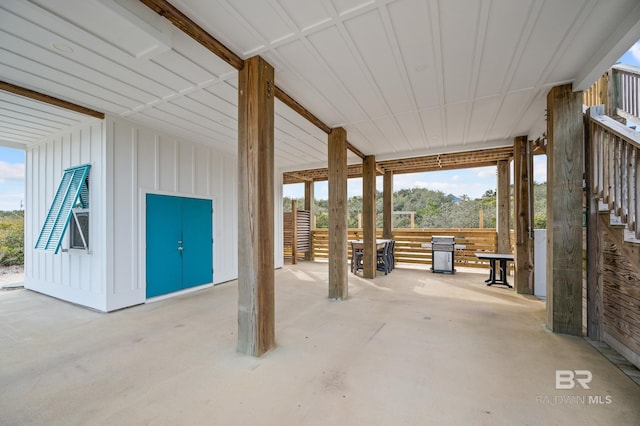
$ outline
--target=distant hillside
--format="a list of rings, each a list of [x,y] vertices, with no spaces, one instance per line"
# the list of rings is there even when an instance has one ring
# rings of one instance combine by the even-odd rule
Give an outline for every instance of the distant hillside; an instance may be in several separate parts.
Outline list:
[[[465,196],[459,197],[439,191],[434,191],[424,188],[401,189],[393,194],[393,212],[407,212],[402,214],[394,214],[394,228],[410,228],[411,215],[409,211],[414,213],[414,227],[419,228],[480,228],[480,211],[482,211],[483,223],[483,228],[496,228],[496,194],[494,190],[487,190],[481,198],[472,199]],[[534,223],[536,228],[546,228],[546,183],[536,184],[534,186]],[[362,212],[362,197],[355,196],[348,199],[348,227],[353,228],[358,227],[358,214]],[[315,200],[316,227],[326,228],[328,224],[328,200]],[[378,227],[382,227],[382,192],[377,192],[377,213]],[[291,198],[284,197],[284,211],[291,211]],[[298,206],[303,206],[303,199],[298,199]],[[513,196],[512,201],[512,213],[513,211]]]

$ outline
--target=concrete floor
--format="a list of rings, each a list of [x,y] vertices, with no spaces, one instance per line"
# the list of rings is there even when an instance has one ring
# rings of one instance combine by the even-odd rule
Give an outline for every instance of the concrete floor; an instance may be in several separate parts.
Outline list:
[[[327,301],[327,263],[303,263],[276,271],[276,318],[277,348],[258,359],[235,353],[237,288],[234,282],[186,295],[109,314],[96,313],[25,290],[0,293],[0,425],[88,425],[162,424],[175,425],[326,425],[485,424],[640,425],[640,388],[583,339],[549,333],[544,327],[544,302],[516,295],[511,289],[484,286],[486,271],[460,271],[454,276],[435,274],[422,270],[396,268],[391,274],[367,281],[350,273],[350,300],[343,302]],[[555,390],[555,375],[557,370],[590,370],[593,376],[589,389]]]

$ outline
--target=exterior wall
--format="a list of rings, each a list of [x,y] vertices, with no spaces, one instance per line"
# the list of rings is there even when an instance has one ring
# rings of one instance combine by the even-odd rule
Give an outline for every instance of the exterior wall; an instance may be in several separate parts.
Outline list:
[[[100,119],[84,125],[70,128],[35,145],[28,147],[26,151],[25,247],[25,287],[29,289],[99,310],[106,311],[106,282],[105,278],[106,240],[103,224],[106,218],[105,177],[104,123]],[[90,253],[80,250],[60,251],[57,255],[33,249],[64,170],[69,167],[88,163],[92,165],[90,173]],[[68,233],[65,234],[61,248],[68,249]]]
[[[212,199],[214,207],[213,229],[214,241],[214,284],[236,279],[238,275],[237,210],[237,160],[235,152],[222,152],[214,148],[178,139],[170,135],[146,128],[120,118],[108,116],[105,120],[97,120],[85,125],[72,128],[27,149],[26,162],[27,174],[25,220],[25,287],[55,297],[102,311],[110,311],[143,303],[146,299],[145,211],[147,193]],[[71,250],[54,254],[32,250],[65,168],[91,162],[90,188],[90,252]],[[275,175],[275,227],[274,231],[275,267],[283,267],[282,226],[282,174]],[[68,232],[63,239],[62,249],[68,247]]]
[[[107,279],[109,290],[107,311],[146,302],[146,260],[145,245],[146,223],[145,218],[147,193],[212,199],[214,207],[213,231],[214,237],[214,284],[236,279],[238,270],[237,257],[237,162],[235,154],[221,152],[213,148],[178,139],[172,136],[143,127],[120,118],[106,117],[107,190],[108,210],[106,225],[106,234],[112,236],[107,242],[108,261],[107,270]]]

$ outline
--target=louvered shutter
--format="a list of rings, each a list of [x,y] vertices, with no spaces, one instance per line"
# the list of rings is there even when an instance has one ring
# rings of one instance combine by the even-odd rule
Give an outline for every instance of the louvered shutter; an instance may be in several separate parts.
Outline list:
[[[58,253],[62,239],[67,228],[72,213],[72,209],[80,196],[91,166],[89,165],[82,165],[65,170],[51,205],[36,243],[35,249]]]

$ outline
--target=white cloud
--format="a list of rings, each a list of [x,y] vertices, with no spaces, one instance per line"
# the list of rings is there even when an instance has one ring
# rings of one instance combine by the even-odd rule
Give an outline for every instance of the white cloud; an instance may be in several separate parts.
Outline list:
[[[4,182],[6,180],[23,180],[25,177],[25,167],[24,163],[15,163],[17,164],[8,163],[4,161],[0,161],[0,182]]]
[[[459,175],[454,175],[452,178],[453,181],[459,181],[461,178],[461,176]]]
[[[477,177],[483,178],[496,177],[496,166],[489,166],[487,167],[482,167],[470,169],[473,172],[475,172]]]
[[[0,197],[0,210],[4,211],[8,211],[17,210],[23,205],[24,195],[23,193],[3,193]],[[0,191],[4,192],[4,187]]]

